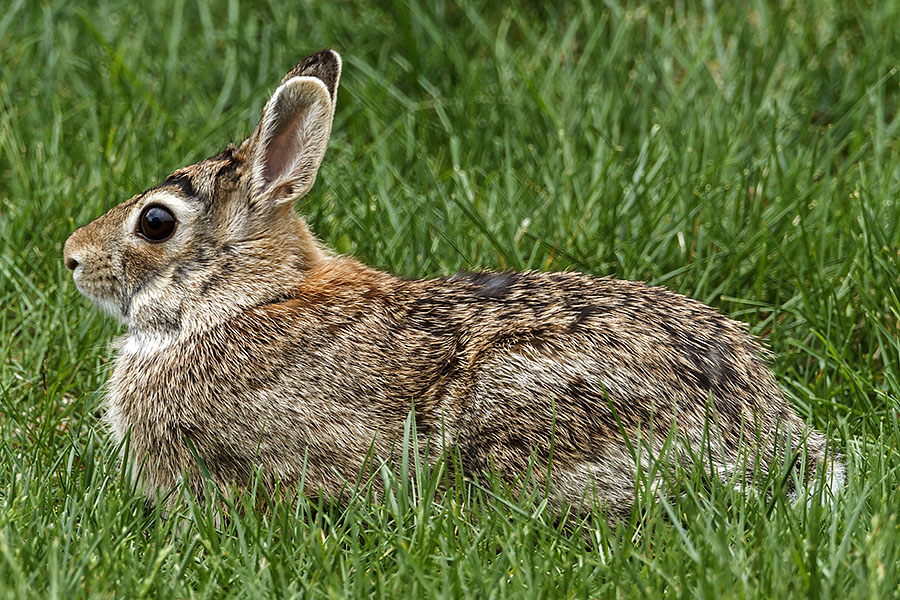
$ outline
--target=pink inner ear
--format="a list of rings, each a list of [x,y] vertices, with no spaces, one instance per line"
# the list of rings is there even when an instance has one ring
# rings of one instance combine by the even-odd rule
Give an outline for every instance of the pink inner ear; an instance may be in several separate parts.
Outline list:
[[[269,140],[266,146],[262,173],[266,189],[273,182],[285,176],[297,160],[302,150],[298,133],[307,111],[303,110],[293,114],[290,120],[279,123],[278,129]]]

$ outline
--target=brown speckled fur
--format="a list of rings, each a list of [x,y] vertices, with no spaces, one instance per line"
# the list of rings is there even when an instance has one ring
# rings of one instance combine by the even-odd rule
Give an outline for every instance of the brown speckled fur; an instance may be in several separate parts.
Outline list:
[[[329,50],[306,58],[284,78],[250,139],[205,161],[177,171],[161,185],[135,197],[74,232],[66,244],[65,259],[80,290],[129,326],[119,348],[106,402],[106,416],[117,441],[130,434],[131,453],[149,496],[170,491],[186,473],[190,488],[200,494],[202,478],[192,451],[200,454],[216,486],[242,485],[259,466],[268,481],[297,482],[305,469],[305,493],[335,497],[361,473],[368,452],[388,460],[414,403],[419,443],[434,461],[446,443],[454,445],[467,475],[493,469],[512,483],[536,460],[534,475],[560,505],[599,501],[615,512],[627,510],[634,498],[635,458],[623,440],[622,430],[657,453],[673,428],[682,459],[690,463],[688,448],[719,474],[742,484],[751,482],[757,458],[764,470],[777,459],[789,430],[794,448],[806,437],[809,477],[827,460],[825,437],[809,429],[787,403],[760,356],[760,348],[741,326],[701,303],[658,287],[573,273],[465,273],[433,280],[411,281],[372,269],[350,258],[332,255],[316,241],[292,204],[312,186],[329,135],[340,71],[340,58]],[[150,205],[166,206],[179,221],[171,239],[153,244],[135,233],[140,212]],[[841,465],[834,461],[834,480],[840,478]]]

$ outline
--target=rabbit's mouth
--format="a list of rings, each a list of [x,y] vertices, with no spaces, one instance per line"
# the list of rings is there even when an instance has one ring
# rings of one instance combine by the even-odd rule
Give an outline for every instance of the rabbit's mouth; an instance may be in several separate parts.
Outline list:
[[[116,301],[114,293],[110,290],[108,286],[85,278],[80,265],[73,274],[73,278],[75,285],[79,292],[87,298],[102,311],[123,323],[127,323],[126,317],[119,302]],[[115,281],[110,281],[106,283],[112,284]]]

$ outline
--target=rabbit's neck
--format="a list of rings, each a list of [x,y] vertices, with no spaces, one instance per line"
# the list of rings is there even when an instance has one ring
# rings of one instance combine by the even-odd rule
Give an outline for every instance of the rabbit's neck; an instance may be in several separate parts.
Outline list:
[[[171,277],[161,277],[157,285],[150,285],[134,296],[128,320],[128,332],[120,344],[120,351],[127,353],[154,353],[208,331],[234,318],[249,309],[290,298],[303,283],[311,269],[332,259],[308,232],[307,237],[299,239],[295,248],[286,248],[284,243],[275,246],[267,239],[253,239],[233,242],[211,265],[185,275],[175,285]]]

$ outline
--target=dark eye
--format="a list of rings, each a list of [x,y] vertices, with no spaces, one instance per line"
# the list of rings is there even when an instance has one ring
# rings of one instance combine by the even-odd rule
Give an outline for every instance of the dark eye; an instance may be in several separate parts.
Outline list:
[[[174,215],[167,209],[161,206],[156,205],[152,205],[143,209],[138,221],[137,234],[151,242],[161,242],[171,237],[175,230],[177,222]]]

